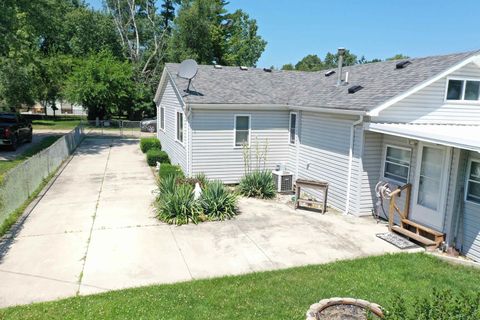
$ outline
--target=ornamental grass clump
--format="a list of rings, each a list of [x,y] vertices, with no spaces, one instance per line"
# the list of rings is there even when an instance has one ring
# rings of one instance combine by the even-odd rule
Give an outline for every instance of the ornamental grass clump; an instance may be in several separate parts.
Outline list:
[[[276,195],[276,190],[273,176],[271,172],[266,170],[260,171],[253,171],[245,175],[240,182],[238,189],[241,194],[247,197],[251,197],[265,199],[273,199]]]
[[[211,181],[206,184],[201,196],[199,203],[205,216],[210,220],[223,220],[230,219],[236,215],[237,195],[229,190],[221,181]]]
[[[180,225],[190,223],[188,222],[198,223],[199,218],[202,213],[201,207],[198,202],[194,199],[193,188],[190,184],[183,184],[177,185],[175,177],[172,175],[160,181],[160,193],[156,203],[158,212],[159,219],[167,223]]]
[[[140,148],[143,153],[145,153],[149,151],[151,149],[157,149],[161,150],[161,145],[160,140],[154,137],[149,137],[147,138],[141,138],[140,143]]]

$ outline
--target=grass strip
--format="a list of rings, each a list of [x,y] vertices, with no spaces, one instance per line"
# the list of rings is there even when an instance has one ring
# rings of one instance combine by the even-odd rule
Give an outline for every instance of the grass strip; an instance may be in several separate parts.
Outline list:
[[[387,308],[400,296],[408,302],[421,298],[432,297],[433,289],[450,289],[453,293],[470,292],[478,292],[480,288],[480,270],[456,265],[450,265],[434,257],[424,254],[395,254],[317,265],[243,275],[185,282],[166,285],[158,285],[128,289],[87,296],[81,296],[50,302],[0,309],[0,319],[165,319],[172,320],[189,319],[228,320],[243,319],[274,319],[303,320],[310,305],[324,298],[337,297],[355,297],[378,303]],[[165,266],[158,265],[161,271]]]

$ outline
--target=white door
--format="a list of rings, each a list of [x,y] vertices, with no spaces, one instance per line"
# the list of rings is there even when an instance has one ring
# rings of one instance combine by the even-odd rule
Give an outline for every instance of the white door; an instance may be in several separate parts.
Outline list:
[[[448,171],[450,148],[427,144],[419,143],[419,149],[416,170],[413,203],[410,218],[414,221],[442,232],[445,212],[445,205],[447,189]]]

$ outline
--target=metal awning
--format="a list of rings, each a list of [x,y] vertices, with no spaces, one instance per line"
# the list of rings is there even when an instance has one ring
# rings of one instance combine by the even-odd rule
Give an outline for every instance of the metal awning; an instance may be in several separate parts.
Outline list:
[[[365,123],[365,130],[392,135],[438,144],[464,149],[473,151],[480,152],[480,126],[472,125],[453,125],[419,124],[378,123]]]

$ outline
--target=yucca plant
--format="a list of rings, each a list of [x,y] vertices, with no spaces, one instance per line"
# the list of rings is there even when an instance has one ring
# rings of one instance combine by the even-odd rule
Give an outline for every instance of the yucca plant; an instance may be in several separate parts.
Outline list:
[[[189,223],[190,222],[197,223],[202,212],[200,205],[194,198],[192,185],[184,184],[177,185],[174,176],[163,179],[164,183],[160,182],[162,188],[156,203],[158,215],[159,219],[167,223],[180,225]]]
[[[265,170],[261,171],[254,171],[244,176],[240,182],[238,189],[241,194],[248,197],[252,197],[265,199],[269,199],[274,198],[276,194],[276,190],[274,182],[272,172]]]
[[[202,209],[204,214],[211,220],[224,220],[232,218],[236,215],[236,211],[237,195],[234,193],[228,190],[226,186],[220,181],[211,181],[206,184],[201,196],[200,201],[200,205]]]

